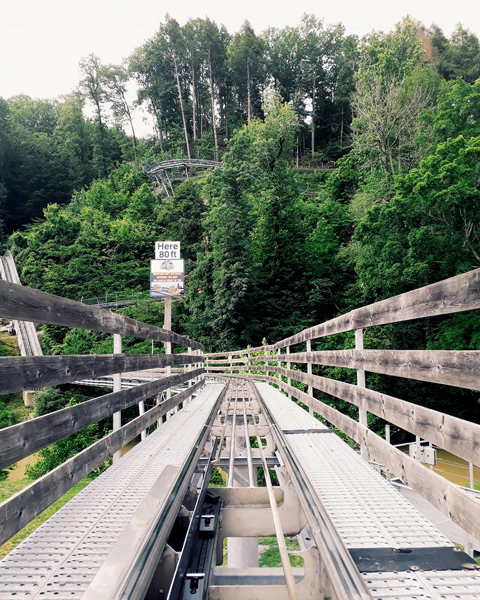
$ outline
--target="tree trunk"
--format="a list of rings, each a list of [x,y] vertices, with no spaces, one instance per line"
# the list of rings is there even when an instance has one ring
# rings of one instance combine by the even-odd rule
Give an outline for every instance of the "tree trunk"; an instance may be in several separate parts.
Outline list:
[[[105,144],[105,137],[104,126],[101,114],[101,109],[99,97],[95,95],[94,100],[96,106],[97,112],[98,125],[100,134],[100,141],[101,159],[102,171],[101,176],[105,177],[107,173],[105,151],[106,153]]]
[[[196,118],[196,89],[195,68],[192,60],[192,109],[193,131],[193,141],[196,142],[196,129],[197,131],[196,123],[197,119]]]
[[[316,80],[315,76],[313,80],[312,95],[312,110],[311,133],[311,154],[312,160],[314,159],[315,149],[315,112],[316,90]]]
[[[136,166],[137,170],[139,165],[138,161],[137,142],[137,140],[134,127],[132,118],[130,112],[130,111],[127,107],[127,114],[129,121],[132,133],[132,142],[134,153],[135,166]]]
[[[228,107],[227,92],[225,95],[224,107],[225,119],[225,136],[228,140]]]
[[[344,124],[344,106],[342,101],[341,114],[341,120],[340,139],[340,147],[343,148],[343,144]]]
[[[218,143],[216,123],[215,116],[215,108],[214,87],[213,74],[212,70],[211,57],[210,49],[209,51],[209,62],[210,84],[211,107],[212,115],[212,125],[214,138],[215,152],[215,160],[218,161],[219,159]]]
[[[251,103],[250,76],[249,61],[247,58],[247,118],[249,123],[251,120]]]
[[[174,52],[172,52],[176,79],[179,99],[181,110],[184,132],[188,158],[191,159],[190,147],[189,143],[187,126],[185,113],[184,109],[183,100],[181,89],[179,76],[177,63],[176,56]]]

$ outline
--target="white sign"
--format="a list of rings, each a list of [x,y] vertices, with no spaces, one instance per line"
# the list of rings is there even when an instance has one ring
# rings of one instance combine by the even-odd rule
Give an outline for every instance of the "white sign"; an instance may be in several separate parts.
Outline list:
[[[159,260],[168,259],[179,260],[181,255],[180,252],[180,241],[156,241],[155,244],[155,259]]]
[[[150,289],[150,297],[163,297],[167,296],[176,297],[182,297],[185,291],[184,284],[185,275],[184,270],[184,260],[171,260],[167,258],[162,260],[151,260]]]

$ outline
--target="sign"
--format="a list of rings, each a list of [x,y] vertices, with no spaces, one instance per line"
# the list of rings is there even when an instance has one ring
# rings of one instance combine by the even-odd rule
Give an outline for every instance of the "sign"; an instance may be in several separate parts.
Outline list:
[[[183,297],[185,292],[184,280],[185,280],[184,259],[172,260],[167,258],[163,260],[151,260],[150,287],[150,297]]]
[[[180,249],[180,241],[156,241],[155,244],[155,260],[161,260],[166,259],[177,260],[181,258]]]

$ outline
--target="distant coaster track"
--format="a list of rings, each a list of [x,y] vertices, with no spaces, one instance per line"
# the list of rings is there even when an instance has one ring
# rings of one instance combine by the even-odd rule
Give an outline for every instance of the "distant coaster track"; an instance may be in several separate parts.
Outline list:
[[[189,179],[189,173],[190,169],[208,169],[223,168],[224,164],[220,161],[197,159],[185,159],[172,159],[149,165],[145,165],[143,170],[148,177],[162,186],[165,193],[169,196],[173,194],[173,183],[184,181]]]

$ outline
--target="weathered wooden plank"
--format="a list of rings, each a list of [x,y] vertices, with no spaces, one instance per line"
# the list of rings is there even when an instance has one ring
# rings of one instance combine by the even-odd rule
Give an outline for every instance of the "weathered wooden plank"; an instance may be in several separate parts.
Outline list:
[[[150,425],[187,398],[205,383],[202,381],[148,411],[121,428],[98,441],[13,496],[0,504],[0,546],[24,527],[39,514],[95,469],[132,439],[137,436]]]
[[[443,513],[476,538],[480,535],[480,521],[479,517],[480,505],[477,499],[436,473],[430,470],[414,459],[396,449],[369,429],[333,408],[301,391],[273,377],[268,377],[269,382],[274,383],[282,389],[307,405],[333,425],[341,430],[358,443],[366,447],[371,458],[392,474],[401,478],[403,482],[424,497]]]
[[[304,330],[273,345],[275,349],[338,333],[349,331],[356,329],[434,316],[450,314],[472,310],[480,308],[480,268],[466,273],[357,309],[329,321]]]
[[[179,354],[169,355],[161,354],[155,355],[120,354],[116,355],[92,355],[58,356],[14,357],[0,357],[0,393],[8,393],[36,389],[50,385],[56,385],[78,381],[87,378],[94,378],[112,374],[133,371],[138,371],[177,364],[190,364],[203,362],[203,357]]]
[[[461,458],[476,465],[480,465],[480,425],[467,421],[369,389],[346,383],[294,370],[289,370],[274,366],[259,367],[254,370],[264,372],[274,372],[310,386],[330,395],[345,401],[374,414],[403,429],[421,437]]]
[[[240,364],[245,364],[249,361],[246,357],[244,358],[228,359],[228,358],[221,360],[223,359],[216,360],[208,359],[207,361],[209,365],[222,365],[237,364],[242,363]]]
[[[400,377],[449,385],[469,389],[480,390],[480,351],[398,350],[336,350],[332,351],[324,351],[293,353],[289,355],[289,362],[294,363],[324,365],[355,369]],[[266,357],[266,362],[280,361],[285,362],[285,353]],[[208,361],[208,368],[212,370],[212,361]]]
[[[5,318],[43,323],[112,333],[182,345],[196,349],[203,349],[202,344],[170,331],[143,323],[122,315],[93,306],[89,306],[79,302],[70,300],[34,289],[0,280],[0,318]]]
[[[117,411],[123,410],[134,404],[151,397],[175,385],[179,385],[204,373],[204,368],[160,379],[125,390],[104,395],[70,407],[9,427],[0,430],[0,469],[10,465],[57,441],[78,431],[91,424],[95,423]]]

